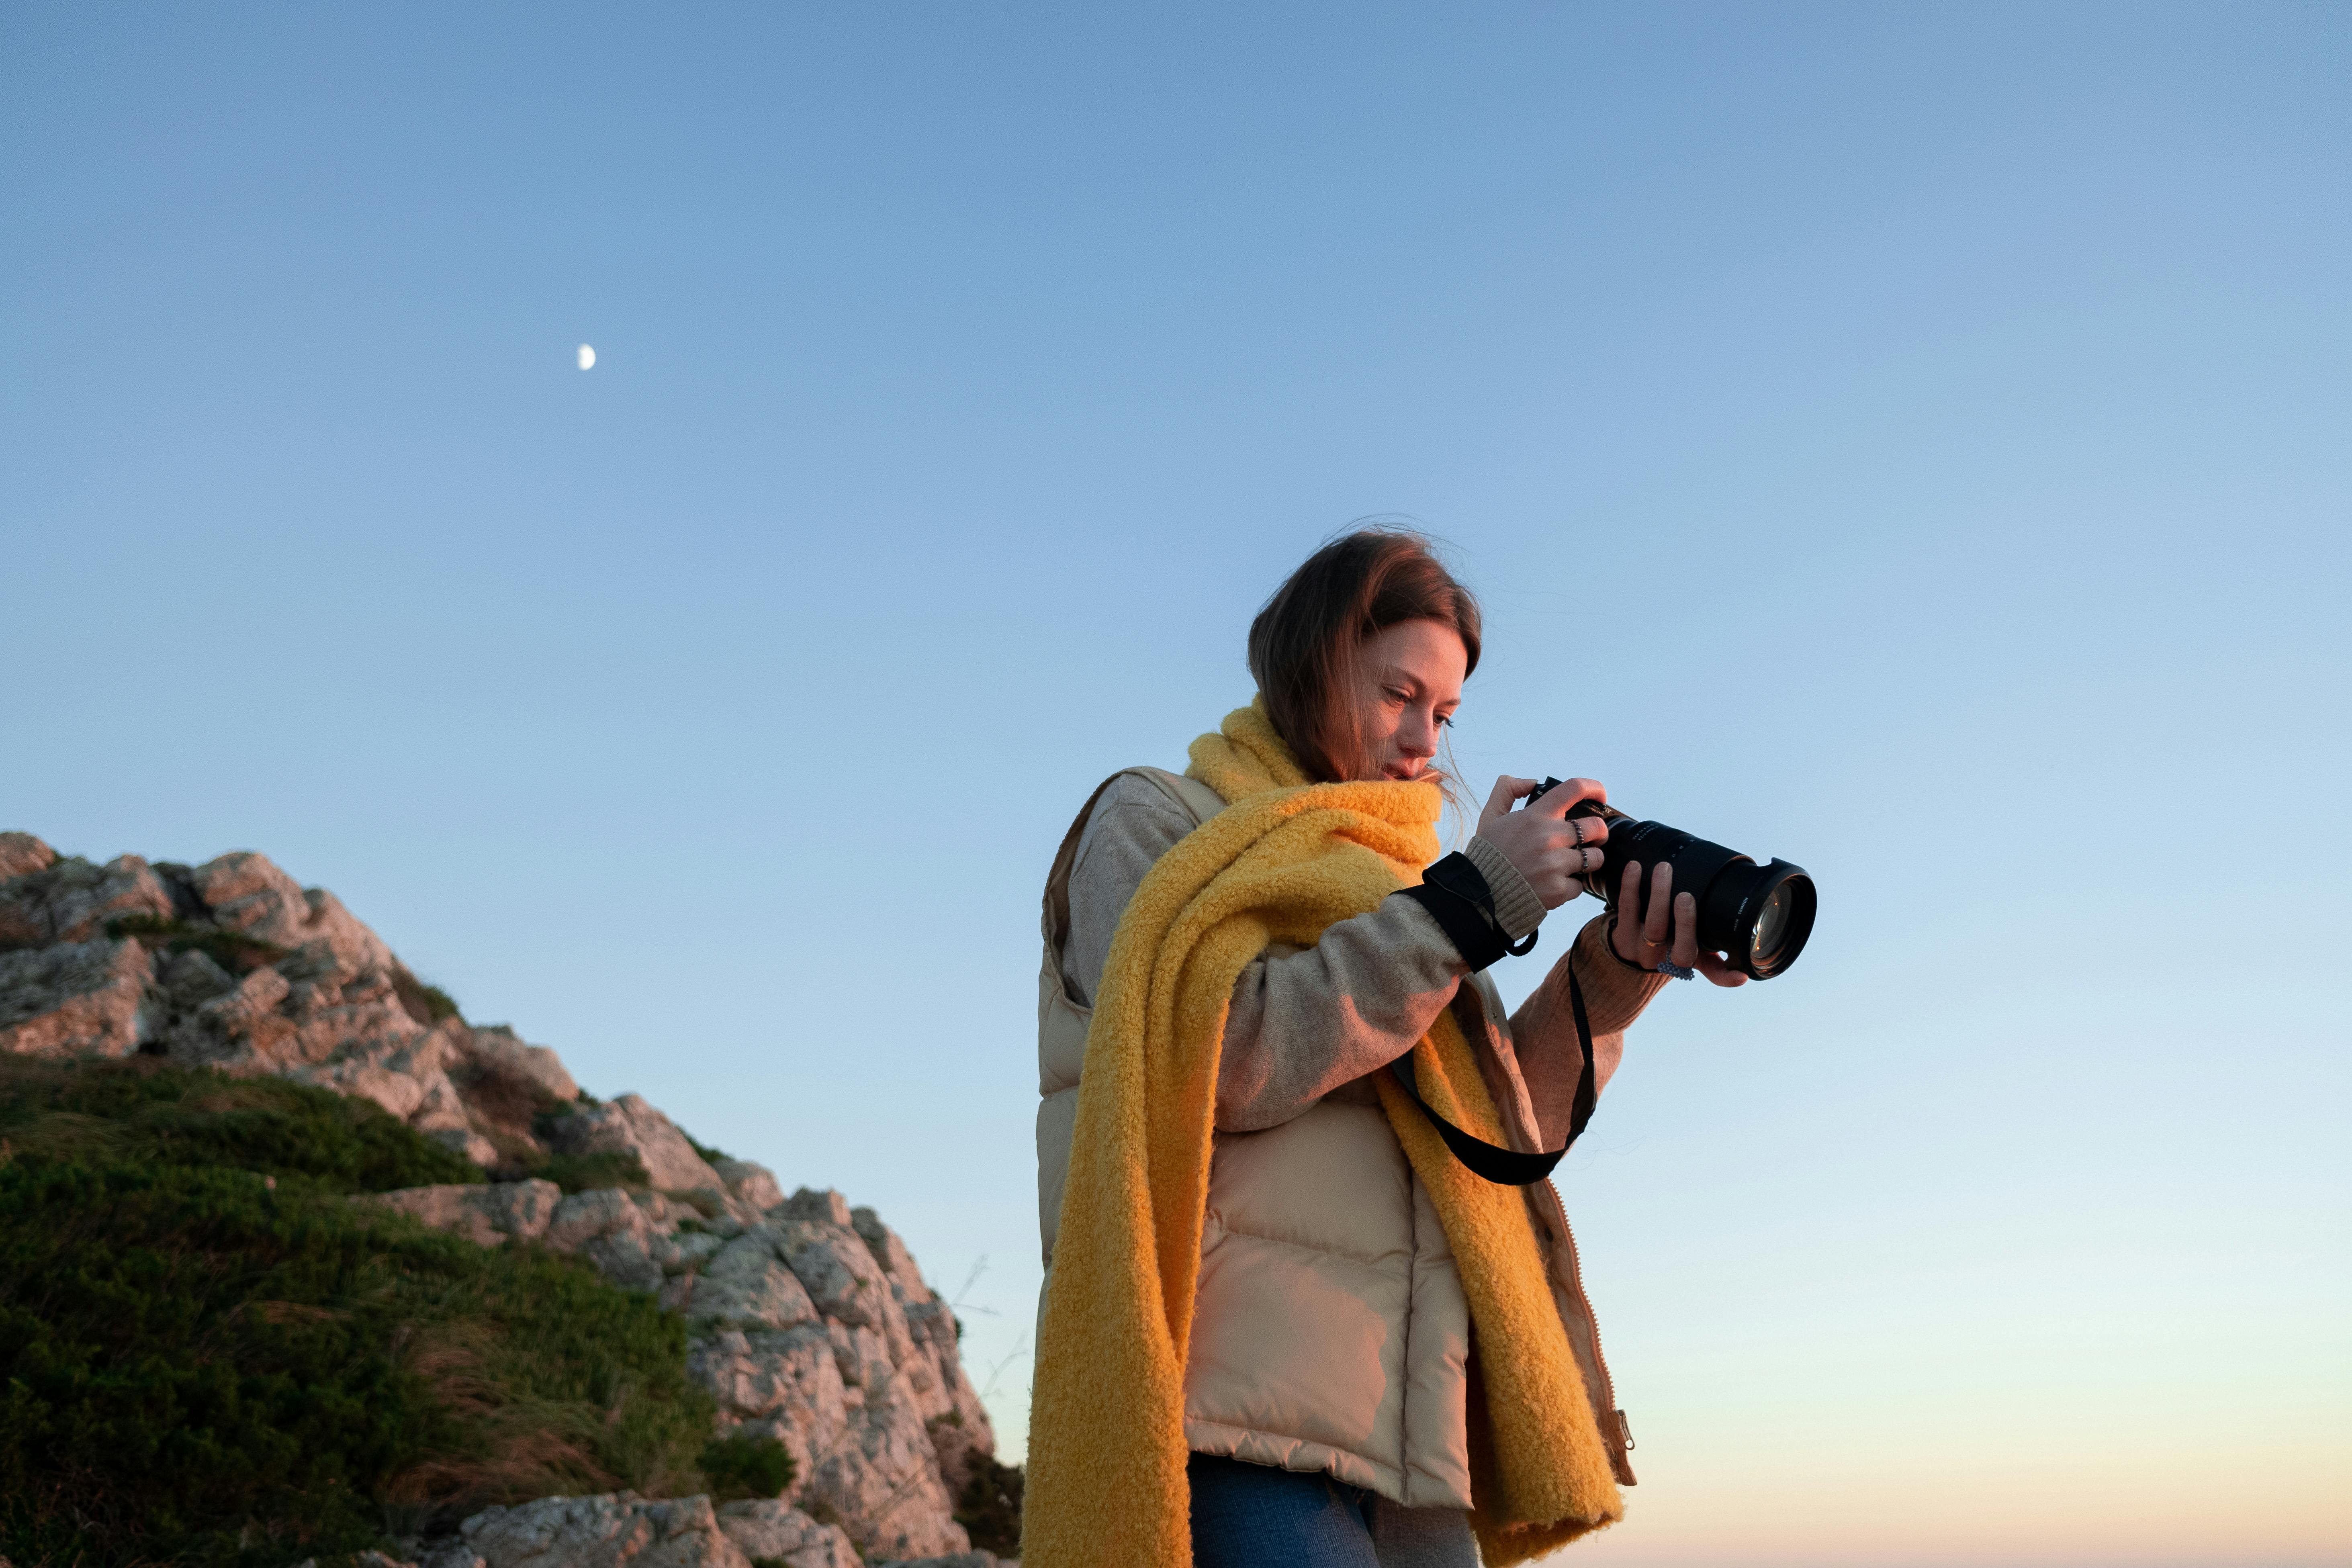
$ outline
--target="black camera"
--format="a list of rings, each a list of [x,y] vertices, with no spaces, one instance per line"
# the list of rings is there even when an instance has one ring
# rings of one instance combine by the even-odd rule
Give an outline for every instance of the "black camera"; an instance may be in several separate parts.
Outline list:
[[[1602,865],[1580,879],[1586,889],[1615,909],[1626,865],[1641,864],[1639,907],[1628,918],[1642,920],[1650,892],[1652,868],[1662,862],[1672,866],[1673,893],[1690,892],[1696,900],[1698,944],[1703,951],[1725,952],[1732,965],[1759,980],[1772,978],[1792,965],[1810,936],[1816,912],[1815,885],[1804,868],[1778,858],[1759,867],[1751,858],[1654,821],[1638,820],[1599,802],[1584,801],[1570,808],[1567,816],[1605,819],[1609,831]],[[1529,805],[1561,781],[1548,777],[1528,798]]]

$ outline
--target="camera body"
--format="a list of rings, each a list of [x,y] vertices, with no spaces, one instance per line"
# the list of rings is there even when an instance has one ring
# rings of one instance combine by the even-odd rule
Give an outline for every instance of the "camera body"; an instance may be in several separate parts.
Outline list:
[[[1724,952],[1733,965],[1757,980],[1771,978],[1790,967],[1809,939],[1818,905],[1814,883],[1804,868],[1777,858],[1761,866],[1749,857],[1656,821],[1636,819],[1600,802],[1583,801],[1570,809],[1566,816],[1604,820],[1609,829],[1601,865],[1580,879],[1587,889],[1615,910],[1626,866],[1642,866],[1637,908],[1622,913],[1637,921],[1645,916],[1654,867],[1671,864],[1674,893],[1692,892],[1696,901],[1699,947],[1704,951]],[[1561,781],[1548,777],[1528,798],[1529,805]]]

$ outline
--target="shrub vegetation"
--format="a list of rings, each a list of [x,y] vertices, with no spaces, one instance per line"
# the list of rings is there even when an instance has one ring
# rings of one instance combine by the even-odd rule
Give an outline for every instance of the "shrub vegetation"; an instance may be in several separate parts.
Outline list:
[[[699,1465],[715,1501],[778,1497],[791,1485],[795,1476],[795,1464],[783,1444],[772,1437],[733,1433],[713,1440],[701,1453]]]
[[[412,1130],[371,1101],[274,1079],[238,1079],[207,1070],[188,1070],[143,1058],[115,1063],[0,1058],[0,1139],[13,1156],[41,1154],[69,1162],[233,1168],[329,1193],[376,1192],[425,1184],[481,1182],[484,1174],[469,1161]]]
[[[684,1373],[684,1324],[572,1259],[530,1247],[487,1248],[346,1201],[349,1194],[480,1177],[470,1164],[363,1101],[277,1080],[238,1080],[145,1060],[62,1065],[0,1059],[0,1551],[17,1564],[114,1568],[167,1563],[222,1568],[281,1568],[307,1558],[383,1545],[495,1503],[627,1486],[652,1496],[703,1490],[713,1406]],[[713,1463],[736,1486],[764,1479],[759,1455],[723,1453]]]
[[[555,1153],[534,1164],[526,1165],[520,1173],[556,1183],[566,1194],[614,1187],[648,1188],[652,1180],[640,1161],[633,1155],[611,1151],[570,1154]]]
[[[971,1476],[957,1503],[953,1518],[966,1529],[973,1548],[1006,1557],[1019,1556],[1023,1497],[1025,1477],[1023,1467],[1003,1465],[990,1457],[982,1457],[980,1468]]]

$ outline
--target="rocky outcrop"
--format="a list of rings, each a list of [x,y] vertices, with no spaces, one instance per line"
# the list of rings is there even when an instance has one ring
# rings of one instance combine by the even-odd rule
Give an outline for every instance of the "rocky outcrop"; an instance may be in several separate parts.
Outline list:
[[[579,1088],[553,1049],[523,1042],[508,1025],[499,1025],[471,1030],[469,1044],[476,1058],[485,1065],[538,1088],[545,1097],[558,1103],[574,1103],[580,1099]]]
[[[76,858],[59,860],[47,845],[27,834],[8,834],[9,846],[0,855],[0,870],[14,864],[25,868],[0,884],[0,947],[21,948],[83,942],[100,932],[109,920],[142,914],[159,919],[171,919],[175,907],[172,892],[149,864],[136,856],[123,856],[101,867]]]
[[[540,1085],[551,1104],[578,1094],[554,1056],[500,1029],[476,1030],[412,974],[380,939],[325,890],[303,889],[264,856],[240,851],[193,867],[121,857],[101,866],[56,854],[30,834],[0,834],[0,1049],[19,1054],[122,1056],[139,1050],[240,1074],[276,1074],[372,1100],[417,1129],[487,1165],[540,1152],[530,1131],[469,1103],[465,1083],[522,1076]]]
[[[458,1542],[422,1555],[417,1568],[740,1568],[781,1564],[788,1568],[864,1568],[875,1560],[861,1557],[845,1531],[777,1500],[736,1501],[714,1507],[707,1498],[646,1500],[626,1491],[604,1496],[548,1499],[522,1506],[490,1510],[465,1521]],[[893,1562],[890,1568],[996,1568],[999,1560],[985,1552],[963,1552],[919,1561]]]
[[[489,1568],[751,1568],[749,1558],[720,1528],[709,1497],[650,1500],[625,1492],[595,1497],[548,1499],[513,1508],[494,1508],[466,1521],[460,1531],[464,1546]]]
[[[648,1173],[655,1188],[677,1193],[706,1192],[725,1197],[726,1182],[669,1121],[637,1095],[628,1093],[609,1103],[565,1117],[554,1125],[552,1134],[561,1151],[572,1153],[614,1153],[635,1158]]]
[[[0,953],[0,1051],[26,1055],[89,1054],[109,1057],[129,1056],[154,1033],[159,1021],[152,998],[152,959],[138,942],[100,938]]]
[[[0,833],[0,884],[47,869],[58,858],[51,848],[33,835],[13,831]]]
[[[539,1179],[503,1184],[434,1185],[366,1195],[358,1200],[405,1214],[436,1228],[457,1232],[484,1246],[500,1245],[509,1240],[533,1241],[544,1237],[564,1197],[559,1185]]]
[[[746,1224],[728,1208],[711,1214],[658,1193],[606,1189],[562,1196],[551,1183],[533,1182],[415,1188],[358,1199],[491,1245],[534,1243],[586,1258],[614,1284],[658,1295],[691,1324],[688,1371],[718,1398],[722,1429],[777,1439],[793,1458],[795,1479],[785,1499],[819,1511],[866,1555],[911,1559],[966,1552],[971,1542],[953,1518],[955,1500],[995,1445],[988,1416],[961,1364],[951,1310],[923,1279],[905,1245],[870,1209],[852,1210],[838,1192],[802,1189]],[[751,1165],[729,1195],[737,1209],[774,1178]]]
[[[795,1460],[797,1495],[824,1505],[867,1556],[918,1558],[968,1551],[970,1540],[952,1521],[953,1500],[969,1479],[976,1454],[993,1454],[993,1431],[958,1357],[952,1312],[921,1278],[898,1238],[867,1211],[852,1211],[838,1193],[803,1189],[683,1276],[675,1298],[702,1332],[690,1353],[689,1369],[719,1400],[723,1419],[743,1431],[781,1440]]]
[[[803,1188],[786,1196],[769,1168],[705,1150],[635,1093],[600,1103],[583,1094],[555,1053],[501,1026],[474,1027],[328,892],[302,889],[262,855],[237,852],[192,868],[125,856],[101,866],[58,856],[28,834],[0,834],[0,1050],[47,1056],[153,1054],[238,1074],[274,1074],[365,1098],[489,1170],[491,1182],[414,1188],[354,1199],[489,1246],[538,1246],[583,1258],[617,1287],[653,1295],[689,1324],[688,1370],[718,1400],[719,1432],[775,1438],[793,1458],[793,1479],[782,1497],[714,1506],[708,1498],[563,1497],[486,1511],[465,1521],[460,1538],[415,1542],[417,1568],[552,1568],[553,1564],[827,1568],[887,1561],[988,1568],[954,1517],[955,1502],[995,1448],[988,1416],[961,1363],[954,1315],[888,1226],[832,1190]],[[576,1170],[643,1170],[644,1184],[571,1191],[527,1172]]]
[[[861,1568],[862,1562],[848,1536],[836,1526],[821,1522],[779,1500],[730,1502],[719,1510],[719,1527],[747,1557],[761,1563],[784,1563],[794,1568]]]

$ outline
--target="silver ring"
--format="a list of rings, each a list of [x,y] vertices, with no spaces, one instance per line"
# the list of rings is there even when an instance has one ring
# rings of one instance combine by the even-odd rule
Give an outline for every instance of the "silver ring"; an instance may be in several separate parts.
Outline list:
[[[1580,849],[1584,844],[1583,818],[1571,817],[1567,820],[1575,833],[1574,846]]]
[[[1691,980],[1696,978],[1697,971],[1694,968],[1678,965],[1669,961],[1662,961],[1655,966],[1656,972],[1678,980]]]

